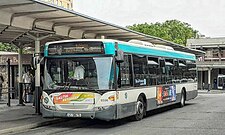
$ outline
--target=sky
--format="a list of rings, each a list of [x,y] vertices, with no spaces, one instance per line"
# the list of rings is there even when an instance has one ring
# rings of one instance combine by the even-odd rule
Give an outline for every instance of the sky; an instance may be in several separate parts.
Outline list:
[[[126,26],[136,24],[145,23],[165,22],[163,21],[169,20],[176,19],[183,22],[189,23],[194,29],[199,31],[199,32],[207,37],[225,37],[225,0],[74,0],[74,10],[76,11],[95,18],[111,23],[121,26]]]

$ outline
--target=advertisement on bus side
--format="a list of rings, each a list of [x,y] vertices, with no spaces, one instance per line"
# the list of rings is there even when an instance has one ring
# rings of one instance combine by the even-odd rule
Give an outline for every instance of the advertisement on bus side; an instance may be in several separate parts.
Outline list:
[[[174,85],[169,85],[167,86],[158,86],[156,89],[156,95],[157,105],[161,105],[167,103],[173,102],[176,101],[176,86]]]

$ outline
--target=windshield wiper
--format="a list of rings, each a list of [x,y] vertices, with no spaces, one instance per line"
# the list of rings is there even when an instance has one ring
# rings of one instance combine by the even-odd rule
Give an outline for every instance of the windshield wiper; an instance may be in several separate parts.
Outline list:
[[[88,91],[89,90],[90,91],[94,91],[99,94],[100,94],[104,93],[100,90],[95,89],[88,87],[82,87],[74,86],[68,85],[70,86],[57,86],[54,88],[48,90],[51,90],[53,92],[68,91],[78,91],[76,92],[83,91]]]
[[[103,93],[97,90],[92,88],[87,88],[90,90],[92,90],[101,95]]]

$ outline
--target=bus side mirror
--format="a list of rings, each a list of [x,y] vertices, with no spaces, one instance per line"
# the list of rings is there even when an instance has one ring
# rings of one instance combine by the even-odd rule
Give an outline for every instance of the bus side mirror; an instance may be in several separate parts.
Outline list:
[[[116,57],[116,62],[119,63],[125,62],[124,61],[124,52],[121,50],[117,50],[116,52],[116,56],[115,59]]]
[[[36,70],[37,66],[37,60],[34,54],[33,55],[31,61],[31,68],[35,70]]]
[[[31,67],[36,70],[37,68],[37,64],[40,64],[44,58],[43,55],[44,57],[43,53],[39,53],[41,54],[35,54],[37,55],[33,54],[31,61]],[[40,57],[37,57],[38,56]]]

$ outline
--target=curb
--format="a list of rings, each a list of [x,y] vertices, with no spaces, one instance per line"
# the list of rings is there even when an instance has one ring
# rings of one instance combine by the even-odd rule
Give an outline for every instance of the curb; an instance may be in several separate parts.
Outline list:
[[[225,91],[215,91],[211,90],[213,91],[198,91],[198,93],[203,94],[221,94],[225,93]]]
[[[29,129],[38,128],[36,127],[41,127],[54,124],[58,122],[64,122],[69,120],[67,119],[54,119],[56,120],[51,120],[43,122],[36,123],[32,124],[25,125],[11,128],[7,128],[7,129],[0,130],[0,134],[4,134],[13,133],[19,132]]]

